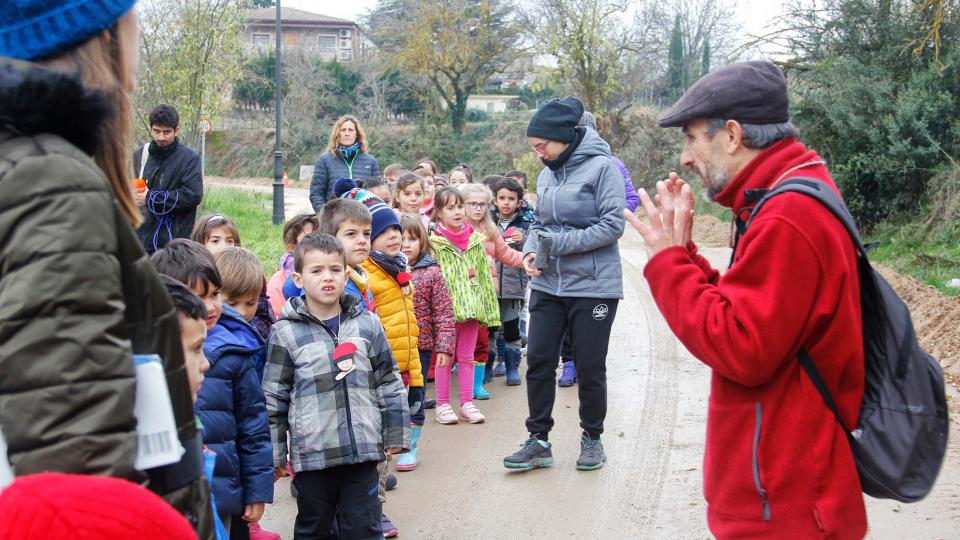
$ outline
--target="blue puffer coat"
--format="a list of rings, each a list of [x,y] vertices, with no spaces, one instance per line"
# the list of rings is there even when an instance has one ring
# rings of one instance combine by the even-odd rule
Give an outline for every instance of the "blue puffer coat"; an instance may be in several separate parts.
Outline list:
[[[369,154],[364,152],[358,153],[352,162],[348,162],[338,151],[333,154],[326,152],[317,159],[314,166],[314,171],[311,181],[309,197],[314,210],[319,211],[326,202],[334,197],[334,185],[340,178],[365,179],[381,175],[378,161]]]
[[[203,441],[217,456],[213,485],[213,489],[217,507],[235,515],[243,512],[243,505],[260,502],[268,503],[273,501],[273,471],[272,446],[266,412],[265,400],[257,374],[257,364],[262,365],[266,350],[265,343],[252,326],[236,311],[224,304],[222,315],[214,328],[209,331],[204,352],[211,366],[199,391],[195,408],[203,426]]]

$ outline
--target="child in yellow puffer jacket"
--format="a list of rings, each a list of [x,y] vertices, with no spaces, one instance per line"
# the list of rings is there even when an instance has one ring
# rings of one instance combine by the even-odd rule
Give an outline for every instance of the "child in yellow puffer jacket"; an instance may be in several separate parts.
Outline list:
[[[423,426],[424,381],[417,347],[419,331],[413,307],[413,284],[407,269],[407,260],[401,253],[402,231],[397,215],[380,199],[366,190],[356,188],[343,193],[342,198],[356,200],[365,206],[371,213],[371,256],[361,264],[368,277],[367,285],[373,294],[375,305],[393,354],[404,382],[408,389],[408,398],[412,422],[415,427]]]

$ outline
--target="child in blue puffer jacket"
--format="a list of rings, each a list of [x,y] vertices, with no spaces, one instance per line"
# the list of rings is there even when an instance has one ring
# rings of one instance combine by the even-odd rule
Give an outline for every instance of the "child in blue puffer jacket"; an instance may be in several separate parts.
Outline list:
[[[195,409],[202,424],[204,444],[217,454],[213,482],[213,490],[220,518],[228,528],[233,523],[256,523],[262,517],[265,504],[273,501],[273,469],[272,448],[264,398],[255,365],[263,365],[265,342],[239,312],[221,302],[220,297],[223,282],[212,256],[200,243],[177,238],[151,258],[157,269],[190,287],[206,303],[208,335],[203,351],[211,366],[198,393]],[[233,516],[243,519],[234,521]]]

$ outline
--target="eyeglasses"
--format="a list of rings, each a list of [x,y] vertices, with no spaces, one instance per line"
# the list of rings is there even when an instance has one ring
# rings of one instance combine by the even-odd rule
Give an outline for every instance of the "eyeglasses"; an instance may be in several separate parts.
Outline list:
[[[489,206],[489,203],[479,202],[468,202],[464,204],[469,208],[477,210],[482,209],[485,207]]]
[[[544,142],[533,145],[531,145],[531,148],[536,152],[541,153],[545,153],[545,148],[548,143],[549,145],[549,141],[544,141]]]

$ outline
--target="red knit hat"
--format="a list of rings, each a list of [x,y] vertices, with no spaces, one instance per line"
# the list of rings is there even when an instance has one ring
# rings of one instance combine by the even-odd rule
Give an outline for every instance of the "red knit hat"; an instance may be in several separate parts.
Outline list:
[[[131,482],[117,478],[51,473],[45,473],[20,477],[0,493],[0,538],[99,540],[127,539],[180,540],[196,539],[196,535],[189,523],[160,497],[147,489]]]

